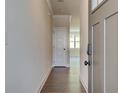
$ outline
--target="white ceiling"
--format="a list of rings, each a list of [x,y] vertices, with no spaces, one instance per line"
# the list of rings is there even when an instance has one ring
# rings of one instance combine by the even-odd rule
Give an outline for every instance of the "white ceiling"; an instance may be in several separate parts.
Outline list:
[[[68,20],[69,18],[65,16],[71,15],[69,16],[71,16],[70,31],[73,32],[79,32],[80,30],[80,16],[79,18],[80,12],[80,0],[49,0],[50,4],[52,9],[51,10],[53,14],[54,22],[54,26],[60,27],[58,26],[62,27],[60,26],[64,26],[66,25],[67,27],[67,23],[69,26],[69,20]],[[59,1],[63,1],[64,2],[59,2]]]
[[[66,15],[54,15],[53,18],[53,26],[58,27],[69,27],[69,22],[70,16]]]
[[[79,15],[80,9],[80,0],[50,0],[52,8],[54,15]],[[64,2],[59,2],[59,1],[63,1]]]

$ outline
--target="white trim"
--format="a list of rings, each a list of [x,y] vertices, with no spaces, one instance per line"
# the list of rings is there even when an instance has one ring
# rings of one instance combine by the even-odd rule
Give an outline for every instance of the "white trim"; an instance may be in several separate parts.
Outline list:
[[[106,19],[104,19],[104,93],[106,93]]]
[[[70,25],[71,25],[72,19],[72,15],[70,15],[69,18]]]
[[[80,76],[80,81],[82,85],[85,89],[86,93],[88,93],[88,88],[84,82],[83,79],[82,80]]]
[[[53,11],[52,6],[50,0],[44,0],[47,2],[49,10],[51,14],[52,15],[53,15]]]
[[[69,68],[70,68],[70,64],[67,64],[66,67]]]
[[[65,27],[54,27],[53,29],[54,33],[56,29],[60,29],[64,30],[68,28],[64,26]]]
[[[62,17],[69,18],[69,22],[70,22],[70,15],[53,15],[53,18],[60,17]]]
[[[43,87],[45,84],[52,70],[52,66],[48,71],[47,73],[44,73],[41,83],[41,84],[37,92],[35,93],[40,93],[43,88]]]
[[[91,31],[92,37],[92,60],[91,58],[92,62],[92,66],[91,64],[92,68],[90,69],[92,69],[91,76],[92,79],[91,84],[92,84],[91,88],[91,92],[93,93],[94,90],[92,89],[94,88],[93,83],[93,59],[94,61],[93,56],[94,56],[93,53],[94,52],[93,45],[93,37],[94,39],[93,30],[93,25],[92,27],[92,33]]]

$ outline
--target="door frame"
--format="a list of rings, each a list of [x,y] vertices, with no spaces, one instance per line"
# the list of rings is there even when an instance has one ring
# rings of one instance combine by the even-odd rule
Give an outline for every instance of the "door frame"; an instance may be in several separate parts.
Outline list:
[[[88,66],[88,93],[93,93],[93,67],[91,62],[91,66]],[[91,14],[91,9],[92,9],[92,6],[91,5],[92,2],[91,2],[91,0],[88,0],[88,7],[89,9],[88,9],[88,44],[92,43],[93,41],[90,41],[91,38],[93,37],[92,35],[93,35],[93,32],[91,32],[92,35],[90,35],[90,32],[89,32],[90,30],[93,31],[93,28],[90,28],[90,14]],[[93,56],[91,52],[91,56],[88,55],[88,62],[90,60],[92,61]],[[90,38],[90,36],[92,36],[92,37]],[[93,47],[93,45],[90,46]],[[93,51],[93,50],[90,50]],[[92,49],[92,48],[91,48]]]
[[[69,50],[69,31],[67,27],[55,27],[54,26],[53,31],[52,38],[53,42],[52,46],[53,44],[52,49],[53,51],[53,55],[52,59],[53,59],[52,63],[52,67],[58,66],[58,65],[55,64],[55,55],[56,55],[54,51],[55,51],[55,33],[56,29],[63,29],[67,31],[66,35],[67,33],[66,37],[67,35],[66,39],[67,37],[67,63],[66,61],[65,65],[59,65],[59,66],[70,67],[70,63]]]

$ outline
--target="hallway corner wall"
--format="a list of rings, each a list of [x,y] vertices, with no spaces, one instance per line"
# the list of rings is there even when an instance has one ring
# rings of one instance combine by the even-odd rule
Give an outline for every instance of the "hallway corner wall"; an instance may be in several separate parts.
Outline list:
[[[84,65],[84,61],[88,60],[87,50],[88,40],[88,10],[89,12],[88,8],[89,10],[88,6],[89,8],[88,4],[88,0],[81,0],[80,3],[81,4],[80,7],[80,14],[81,22],[80,20],[81,24],[80,26],[81,28],[81,37],[80,35],[81,39],[80,41],[81,41],[80,56],[80,62],[81,60],[80,65],[80,80],[84,87],[87,92],[88,93],[88,66],[86,66]]]
[[[6,93],[37,93],[41,85],[42,81],[44,81],[47,75],[46,74],[51,70],[52,62],[52,18],[49,11],[46,1],[47,0],[6,0],[6,32],[5,30],[6,36],[6,52],[5,50],[6,56],[6,60],[5,64],[6,68],[5,70],[6,78],[5,87]]]

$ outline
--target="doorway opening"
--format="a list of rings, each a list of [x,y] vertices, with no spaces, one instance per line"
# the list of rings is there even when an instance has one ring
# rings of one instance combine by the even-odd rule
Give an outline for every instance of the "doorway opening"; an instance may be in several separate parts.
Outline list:
[[[72,16],[70,24],[69,40],[70,54],[70,70],[74,71],[78,76],[80,73],[80,24],[79,17]]]
[[[74,73],[72,72],[76,73],[78,78],[79,78],[80,70],[80,17],[78,16],[59,15],[55,15],[53,18],[53,23],[54,27],[53,32],[53,68],[54,66],[57,67],[63,67],[61,66],[65,67],[69,67],[71,72]]]

